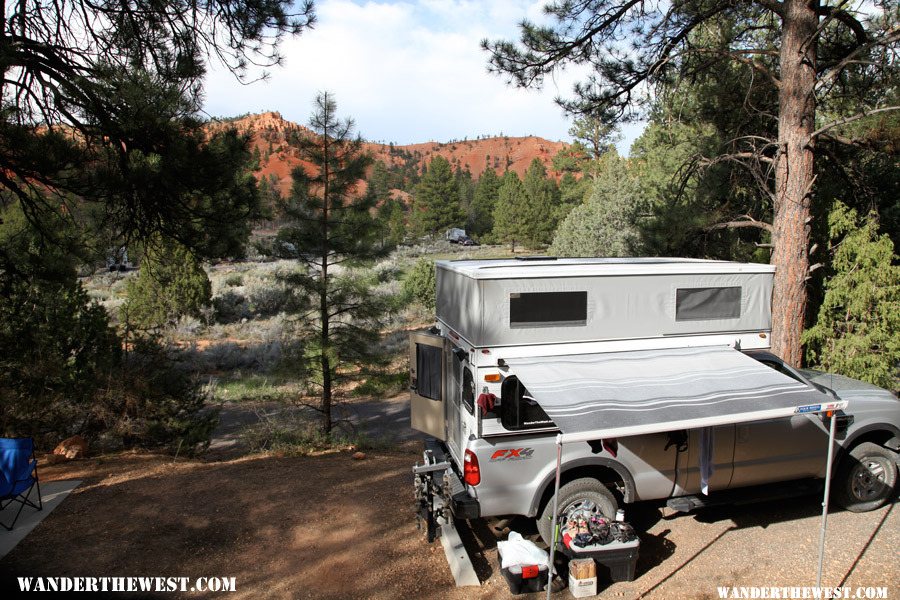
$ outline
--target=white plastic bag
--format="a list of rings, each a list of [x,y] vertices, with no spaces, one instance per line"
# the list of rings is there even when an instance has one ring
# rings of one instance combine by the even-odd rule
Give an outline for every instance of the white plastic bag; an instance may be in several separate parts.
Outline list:
[[[515,565],[546,565],[549,560],[547,552],[536,546],[533,542],[526,540],[517,532],[511,531],[508,536],[508,541],[499,541],[497,544],[501,559],[501,568],[508,568]]]

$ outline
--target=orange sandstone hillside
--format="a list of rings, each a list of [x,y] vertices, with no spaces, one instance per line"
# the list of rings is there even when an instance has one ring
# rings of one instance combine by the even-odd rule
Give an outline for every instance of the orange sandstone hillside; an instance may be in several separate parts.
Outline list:
[[[389,165],[400,165],[410,160],[415,163],[419,172],[437,155],[444,157],[455,167],[468,168],[476,180],[487,166],[492,166],[500,175],[507,169],[515,171],[521,178],[533,160],[537,158],[543,162],[551,176],[560,177],[551,167],[552,158],[561,149],[568,145],[563,142],[556,142],[533,136],[523,137],[512,137],[505,136],[475,140],[457,141],[445,143],[430,142],[407,145],[365,143],[365,149],[377,159]],[[212,123],[208,127],[213,131],[232,126],[242,133],[252,133],[252,145],[259,151],[261,168],[258,177],[268,177],[272,175],[279,181],[283,193],[287,193],[291,187],[290,174],[293,168],[302,164],[310,166],[300,159],[298,151],[290,145],[290,140],[308,135],[310,131],[305,127],[282,118],[278,112],[267,112]]]

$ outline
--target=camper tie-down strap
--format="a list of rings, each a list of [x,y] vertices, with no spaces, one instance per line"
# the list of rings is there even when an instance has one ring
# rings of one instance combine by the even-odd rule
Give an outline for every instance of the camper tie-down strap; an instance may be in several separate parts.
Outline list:
[[[832,399],[805,384],[774,370],[730,347],[705,347],[507,359],[511,375],[515,375],[559,428],[567,440],[609,438],[743,422],[822,410]]]

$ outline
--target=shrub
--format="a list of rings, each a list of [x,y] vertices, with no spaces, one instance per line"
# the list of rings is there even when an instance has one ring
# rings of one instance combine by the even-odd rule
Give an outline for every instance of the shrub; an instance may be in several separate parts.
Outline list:
[[[855,211],[838,201],[828,217],[833,275],[825,281],[825,294],[815,326],[804,332],[803,340],[807,347],[807,359],[827,370],[866,381],[891,389],[898,389],[898,367],[900,359],[900,270],[892,241],[888,235],[878,233],[878,224],[874,214],[860,219]]]
[[[218,410],[204,410],[207,397],[180,350],[162,345],[153,337],[140,337],[133,342],[131,351],[126,354],[117,376],[95,406],[91,416],[89,432],[106,432],[126,446],[159,447],[184,454],[193,454],[208,447],[211,435],[218,422]]]
[[[434,261],[427,258],[422,258],[417,261],[404,280],[403,285],[403,295],[407,302],[416,302],[421,304],[430,310],[434,312],[436,304],[436,279]]]
[[[35,279],[30,281],[15,281],[6,286],[7,294],[0,295],[0,414],[3,435],[63,437],[78,432],[84,427],[96,395],[119,361],[120,343],[109,323],[105,310],[91,299],[76,281],[51,282]]]
[[[0,300],[0,411],[3,436],[34,436],[47,445],[74,434],[79,434],[108,447],[134,446],[180,448],[182,453],[191,453],[206,446],[216,422],[215,414],[203,412],[204,398],[186,365],[180,364],[175,350],[164,348],[151,338],[138,337],[132,341],[128,352],[122,352],[122,342],[111,328],[105,310],[90,299],[77,282],[54,283],[33,281],[12,286],[14,294]]]
[[[127,300],[121,310],[121,320],[131,328],[142,330],[155,330],[175,324],[179,317],[186,315],[200,317],[202,307],[209,304],[211,296],[211,283],[200,263],[185,247],[175,241],[158,238],[148,248],[143,259],[139,275],[127,283]]]
[[[236,291],[228,290],[222,294],[213,298],[212,302],[215,316],[215,320],[219,323],[233,323],[239,321],[243,318],[249,318],[251,315],[248,304],[245,297]]]
[[[249,302],[249,311],[255,316],[265,318],[277,315],[284,310],[291,298],[290,294],[281,283],[268,280],[262,280],[247,286],[246,290]]]
[[[229,273],[224,279],[224,285],[228,287],[239,287],[243,286],[244,279],[242,273]]]

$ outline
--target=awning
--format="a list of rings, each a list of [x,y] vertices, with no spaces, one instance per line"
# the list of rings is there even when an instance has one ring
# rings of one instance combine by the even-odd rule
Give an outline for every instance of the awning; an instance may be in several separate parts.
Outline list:
[[[508,359],[506,363],[535,400],[560,429],[564,442],[636,435],[760,420],[788,416],[796,413],[813,412],[843,408],[844,404],[729,347],[703,347]]]

